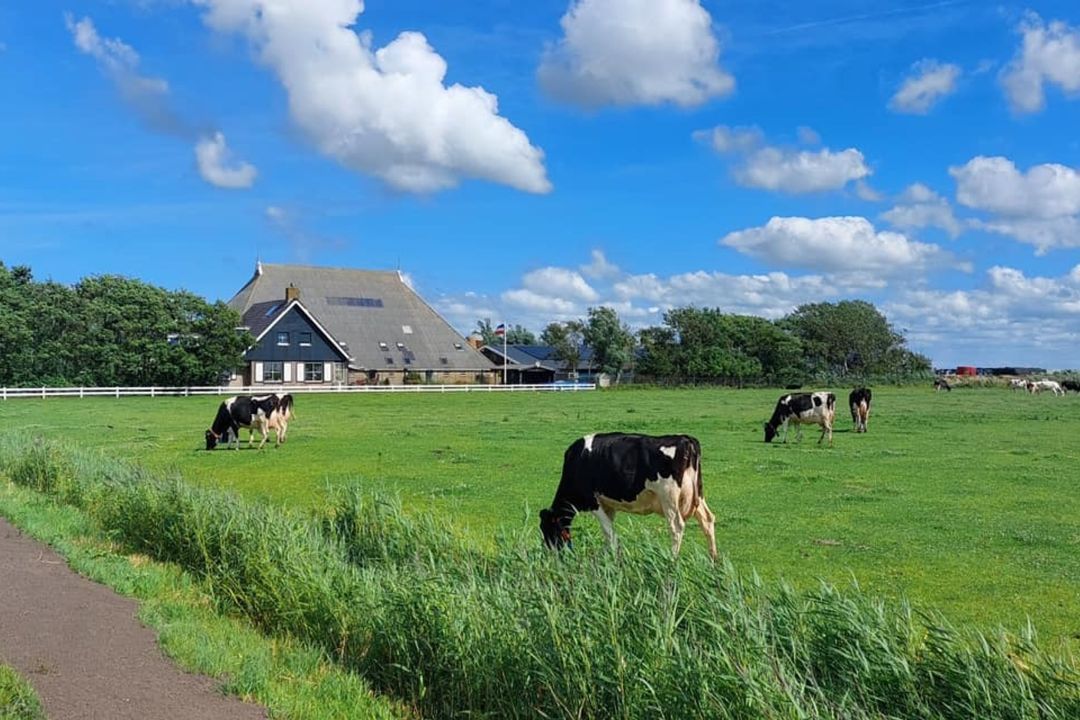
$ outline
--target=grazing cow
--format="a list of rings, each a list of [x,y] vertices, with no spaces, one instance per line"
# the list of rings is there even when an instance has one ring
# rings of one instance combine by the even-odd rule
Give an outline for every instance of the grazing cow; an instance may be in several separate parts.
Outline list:
[[[293,406],[294,402],[291,394],[286,394],[280,397],[277,408],[271,413],[266,423],[266,427],[275,431],[276,435],[276,445],[280,445],[285,442],[289,421],[294,418]]]
[[[235,441],[235,449],[239,449],[239,431],[241,427],[261,430],[262,437],[261,449],[265,443],[268,435],[267,423],[271,415],[278,407],[279,401],[277,395],[259,396],[260,397],[238,396],[230,398],[221,403],[214,421],[205,434],[206,450],[213,450],[220,441],[230,444]],[[249,436],[249,447],[253,443],[253,430]]]
[[[835,412],[835,394],[828,392],[814,392],[783,395],[778,401],[771,418],[764,426],[766,443],[772,442],[782,427],[784,434],[783,442],[787,442],[788,423],[794,423],[797,427],[796,440],[802,440],[802,424],[819,424],[822,429],[819,445],[828,435],[830,446],[832,442],[832,431]]]
[[[1059,383],[1055,381],[1046,379],[1027,383],[1027,388],[1029,392],[1034,394],[1045,390],[1053,392],[1055,396],[1060,395],[1065,395],[1065,391]]]
[[[952,388],[950,383],[944,378],[936,378],[933,384],[934,390],[937,391],[944,390],[950,392]]]
[[[1028,382],[1023,379],[1019,378],[1014,378],[1009,380],[1009,386],[1011,390],[1025,390]]]
[[[712,558],[716,558],[715,520],[704,499],[700,466],[700,445],[697,439],[687,435],[651,436],[636,434],[606,433],[585,436],[572,443],[565,452],[561,480],[550,508],[540,510],[540,526],[545,544],[554,549],[571,546],[570,526],[577,512],[591,511],[596,515],[609,542],[617,547],[613,522],[617,510],[639,514],[661,514],[666,517],[673,540],[673,554],[678,555],[687,518],[694,515],[708,539]]]
[[[849,405],[854,425],[854,431],[857,433],[863,433],[867,432],[867,424],[870,413],[872,393],[870,389],[864,388],[857,388],[850,393],[849,398]]]
[[[1080,381],[1072,380],[1066,380],[1061,383],[1063,391],[1072,391],[1080,393]]]

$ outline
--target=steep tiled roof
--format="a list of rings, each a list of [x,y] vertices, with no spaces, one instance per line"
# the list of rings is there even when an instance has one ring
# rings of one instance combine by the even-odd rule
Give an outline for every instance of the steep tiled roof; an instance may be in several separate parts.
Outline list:
[[[488,370],[494,367],[487,358],[469,346],[461,336],[393,271],[375,271],[293,265],[260,264],[251,280],[229,301],[229,305],[240,313],[252,333],[257,336],[285,306],[285,291],[291,285],[298,289],[301,302],[317,321],[338,340],[344,342],[358,369],[396,370]]]

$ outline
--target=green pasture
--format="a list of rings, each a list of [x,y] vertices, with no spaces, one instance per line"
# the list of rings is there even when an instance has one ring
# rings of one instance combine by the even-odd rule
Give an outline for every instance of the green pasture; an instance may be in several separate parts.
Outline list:
[[[929,388],[876,388],[869,434],[854,435],[845,406],[840,408],[833,447],[817,447],[817,430],[808,426],[802,444],[765,445],[761,427],[781,391],[705,389],[655,390],[634,389],[589,393],[299,395],[288,443],[279,449],[204,452],[202,439],[220,398],[158,398],[14,400],[0,403],[0,430],[26,430],[174,473],[195,484],[218,487],[292,508],[319,507],[331,487],[347,485],[400,494],[409,510],[441,514],[463,534],[487,545],[497,531],[535,525],[536,512],[551,501],[566,446],[583,433],[605,431],[694,434],[702,441],[705,496],[717,517],[718,546],[742,570],[756,569],[768,583],[783,577],[804,588],[822,578],[843,586],[853,579],[869,593],[892,597],[905,594],[919,606],[942,610],[951,620],[1018,628],[1029,616],[1045,638],[1080,638],[1080,492],[1077,488],[1079,400],[988,389],[933,393]],[[666,532],[660,519],[620,516],[615,523],[622,537]],[[577,520],[578,548],[602,542],[594,518]],[[701,532],[691,525],[683,552],[703,552]]]

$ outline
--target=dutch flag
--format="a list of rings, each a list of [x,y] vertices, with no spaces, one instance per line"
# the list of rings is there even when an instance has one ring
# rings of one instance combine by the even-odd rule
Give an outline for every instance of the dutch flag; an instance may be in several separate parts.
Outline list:
[[[504,337],[506,333],[505,324],[501,323],[495,328],[494,332],[495,336],[500,337]]]

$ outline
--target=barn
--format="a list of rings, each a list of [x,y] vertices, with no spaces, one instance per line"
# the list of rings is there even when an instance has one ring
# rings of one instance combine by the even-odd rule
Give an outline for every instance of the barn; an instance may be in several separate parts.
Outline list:
[[[306,384],[383,384],[430,383],[461,384],[498,381],[493,363],[472,347],[406,283],[400,272],[257,263],[254,275],[227,304],[241,314],[241,325],[256,339],[244,354],[245,363],[233,382],[246,385]]]

